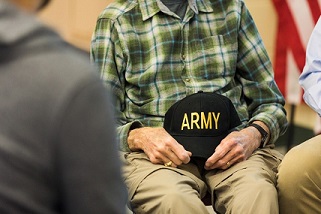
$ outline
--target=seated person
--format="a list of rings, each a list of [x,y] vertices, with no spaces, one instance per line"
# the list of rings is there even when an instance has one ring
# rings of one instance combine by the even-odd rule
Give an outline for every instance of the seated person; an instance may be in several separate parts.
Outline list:
[[[118,154],[116,149],[115,126],[111,109],[113,107],[110,96],[96,72],[90,64],[88,57],[78,50],[65,43],[58,35],[39,22],[32,13],[37,11],[47,4],[48,0],[0,0],[0,177],[0,213],[49,213],[100,214],[105,213],[124,214],[127,200],[127,192],[121,176],[121,167]]]
[[[123,154],[125,182],[128,186],[131,209],[136,213],[173,213],[196,214],[209,213],[201,199],[208,190],[212,197],[212,205],[217,213],[278,214],[278,200],[276,186],[276,175],[278,166],[283,156],[274,149],[274,141],[286,131],[287,123],[283,97],[274,81],[272,65],[254,22],[243,0],[135,0],[131,1],[117,0],[106,8],[99,17],[93,37],[91,55],[93,60],[100,68],[101,76],[115,95],[118,127],[119,147]],[[191,114],[182,121],[182,128],[174,128],[165,122],[169,113],[174,112],[172,119],[179,119],[177,111],[171,111],[171,106],[183,102],[201,91],[224,96],[230,100],[241,123],[222,139],[198,136],[188,142],[197,148],[212,141],[219,146],[208,149],[209,156],[200,158],[196,157],[197,151],[183,143],[183,139],[175,138],[175,131],[199,128],[201,133],[208,126],[197,123],[202,116],[202,112],[185,109]],[[198,104],[207,103],[208,109],[222,103],[205,98],[204,102],[192,102],[184,106],[191,108]],[[212,116],[214,121],[222,119],[223,112],[214,112]],[[213,133],[222,127],[218,124]],[[226,116],[226,123],[233,119]]]
[[[321,135],[318,135],[310,139],[291,149],[285,156],[279,168],[278,180],[279,198],[280,214],[287,214],[291,213],[300,214],[316,214],[321,212]],[[303,71],[300,77],[299,82],[304,90],[304,99],[307,104],[321,116],[321,17],[320,17],[310,37],[306,53],[306,63]]]

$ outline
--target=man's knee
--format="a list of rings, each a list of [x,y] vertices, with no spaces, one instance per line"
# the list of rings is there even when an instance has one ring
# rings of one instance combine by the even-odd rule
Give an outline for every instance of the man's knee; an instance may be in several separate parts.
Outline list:
[[[307,148],[311,145],[301,145],[303,146],[296,147],[289,151],[285,156],[282,162],[279,167],[278,178],[278,185],[280,189],[284,187],[288,188],[292,188],[299,183],[301,185],[308,181],[310,177],[315,177],[316,169],[319,169],[321,167],[321,163],[318,161],[320,157],[320,154],[315,154],[310,152],[311,149],[313,150],[313,148]],[[287,192],[290,194],[292,192]]]
[[[165,196],[164,194],[159,201],[161,203],[156,203],[151,201],[141,205],[135,208],[138,214],[139,213],[163,213],[172,214],[181,213],[192,214],[196,213],[203,214],[208,214],[208,211],[206,207],[201,200],[196,194],[187,194],[180,191],[178,191],[174,188],[174,189],[170,190],[169,189]],[[153,206],[150,205],[153,204]]]
[[[200,198],[195,194],[187,194],[180,191],[175,191],[171,190],[163,197],[162,201],[162,205],[165,205],[170,208],[177,206],[185,206],[185,208],[188,204],[192,203],[195,205],[204,205]]]
[[[321,149],[320,144],[320,137],[315,137],[295,147],[288,152],[285,156],[279,168],[278,179],[278,185],[280,204],[281,206],[292,203],[298,202],[303,199],[301,198],[309,192],[309,194],[315,192],[321,185],[320,181],[321,177],[320,172],[321,165],[320,158],[320,154]]]
[[[320,159],[321,145],[320,143],[321,139],[319,136],[309,140],[290,150],[285,156],[279,168],[278,179],[279,201],[280,213],[319,213],[321,201],[319,196],[320,194],[321,181],[320,183],[321,177],[320,171],[321,165]]]

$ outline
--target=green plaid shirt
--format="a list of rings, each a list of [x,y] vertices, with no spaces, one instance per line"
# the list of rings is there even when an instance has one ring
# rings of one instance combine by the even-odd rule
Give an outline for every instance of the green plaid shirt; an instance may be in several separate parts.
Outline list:
[[[285,131],[287,124],[283,98],[274,80],[272,66],[258,31],[248,10],[242,0],[189,0],[189,5],[183,20],[169,10],[158,0],[117,0],[106,8],[98,18],[96,28],[92,38],[91,55],[91,60],[97,64],[103,79],[116,96],[116,102],[118,129],[121,150],[128,151],[127,136],[130,128],[142,126],[162,126],[165,113],[172,104],[186,96],[201,90],[215,92],[229,97],[236,108],[244,127],[249,122],[255,120],[263,121],[271,130],[271,144]]]

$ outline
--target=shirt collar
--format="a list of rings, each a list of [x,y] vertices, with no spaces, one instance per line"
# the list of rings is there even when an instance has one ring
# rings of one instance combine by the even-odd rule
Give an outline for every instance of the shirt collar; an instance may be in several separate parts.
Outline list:
[[[142,14],[143,21],[147,20],[148,19],[156,14],[161,11],[164,11],[163,4],[161,4],[161,0],[152,0],[154,1],[148,0],[138,0],[138,1]],[[200,12],[208,13],[213,11],[213,10],[210,5],[210,1],[208,0],[188,0],[189,2],[189,6],[195,14],[198,14],[200,10]]]

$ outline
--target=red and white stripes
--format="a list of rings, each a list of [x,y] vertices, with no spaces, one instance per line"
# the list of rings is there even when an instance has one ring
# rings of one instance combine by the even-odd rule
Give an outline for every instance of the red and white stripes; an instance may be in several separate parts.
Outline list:
[[[305,64],[305,51],[311,33],[321,13],[321,0],[272,0],[278,15],[278,27],[277,31],[274,66],[275,74],[275,78],[280,89],[284,95],[288,103],[297,104],[301,102],[302,98],[302,90],[298,83],[298,78]]]

